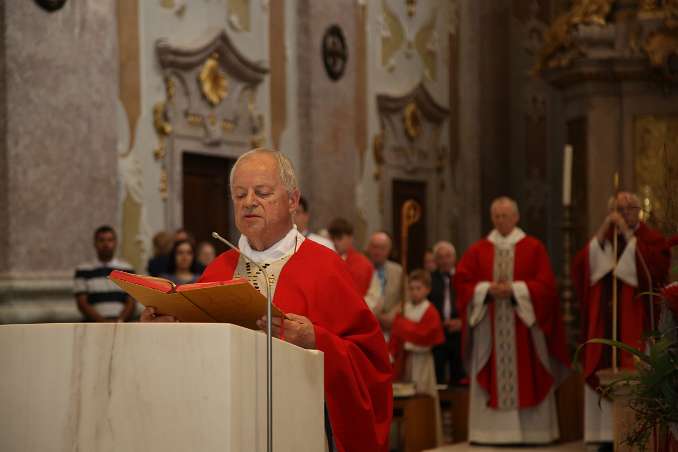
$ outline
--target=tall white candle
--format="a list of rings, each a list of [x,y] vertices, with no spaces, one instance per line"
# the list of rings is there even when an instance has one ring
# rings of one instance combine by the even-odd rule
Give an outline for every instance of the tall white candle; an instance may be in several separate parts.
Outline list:
[[[563,183],[562,202],[564,206],[570,206],[571,204],[572,171],[573,151],[573,147],[569,144],[564,147],[563,166]]]

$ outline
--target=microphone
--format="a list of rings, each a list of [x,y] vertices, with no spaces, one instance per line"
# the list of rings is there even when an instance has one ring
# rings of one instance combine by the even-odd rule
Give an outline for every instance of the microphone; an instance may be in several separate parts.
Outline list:
[[[267,371],[267,452],[272,452],[272,400],[273,396],[272,391],[272,302],[270,282],[268,275],[264,267],[259,264],[240,251],[239,248],[217,233],[213,231],[212,237],[222,242],[232,249],[236,251],[248,261],[260,270],[264,276],[267,296],[267,323],[266,327],[267,343],[266,349],[267,363],[266,369]]]

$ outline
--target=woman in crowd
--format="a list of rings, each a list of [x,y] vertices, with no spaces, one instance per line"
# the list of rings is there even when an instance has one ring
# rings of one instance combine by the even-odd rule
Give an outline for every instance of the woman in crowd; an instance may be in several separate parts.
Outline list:
[[[167,273],[161,276],[172,281],[177,285],[191,283],[195,282],[200,277],[200,273],[195,256],[195,250],[193,244],[190,240],[178,240],[174,245],[170,254]]]

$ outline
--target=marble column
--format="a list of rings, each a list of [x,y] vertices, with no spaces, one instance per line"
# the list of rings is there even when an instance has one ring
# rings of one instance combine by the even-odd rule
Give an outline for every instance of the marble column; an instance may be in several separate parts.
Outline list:
[[[0,212],[0,323],[76,319],[77,315],[71,293],[71,278],[74,267],[81,261],[95,258],[91,234],[101,224],[117,225],[117,172],[115,106],[118,89],[118,68],[115,5],[113,0],[66,1],[64,8],[49,13],[32,1],[11,1],[0,4],[0,31],[2,38],[0,57],[0,110]]]
[[[459,59],[462,63],[459,72],[459,100],[458,137],[459,143],[458,156],[454,169],[455,190],[458,195],[457,247],[459,254],[481,236],[481,216],[484,208],[481,204],[481,139],[484,129],[480,114],[480,87],[478,83],[480,75],[480,64],[482,59],[480,43],[481,28],[480,13],[480,2],[460,2],[459,43]]]
[[[360,6],[353,0],[323,2],[300,0],[297,6],[298,53],[297,62],[299,70],[298,91],[299,130],[301,163],[299,170],[302,191],[310,201],[315,225],[319,227],[326,225],[335,217],[340,216],[357,223],[358,217],[356,209],[355,188],[359,175],[359,150],[356,146],[356,116],[364,105],[356,102],[356,92],[359,88],[357,67],[356,10]],[[322,41],[325,31],[333,24],[339,25],[343,31],[348,49],[348,59],[343,76],[337,81],[331,80],[325,70],[322,59]]]

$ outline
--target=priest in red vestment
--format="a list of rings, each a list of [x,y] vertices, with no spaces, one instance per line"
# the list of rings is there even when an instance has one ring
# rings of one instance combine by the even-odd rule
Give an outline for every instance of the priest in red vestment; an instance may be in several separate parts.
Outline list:
[[[282,153],[265,149],[256,149],[241,156],[233,167],[230,181],[236,225],[242,235],[239,244],[240,253],[232,250],[219,255],[206,269],[200,281],[205,282],[231,279],[235,276],[245,277],[265,295],[267,287],[266,280],[259,270],[241,256],[247,256],[267,269],[274,304],[286,313],[284,321],[279,318],[272,319],[274,335],[301,347],[320,350],[324,353],[325,400],[327,408],[326,430],[329,450],[341,452],[384,452],[388,450],[388,437],[392,412],[391,367],[385,342],[377,321],[358,293],[346,265],[335,252],[304,237],[293,225],[293,214],[297,208],[300,195],[291,163]],[[172,317],[164,315],[149,307],[142,313],[142,321],[174,321]],[[264,330],[266,320],[262,318],[259,323]]]
[[[670,263],[670,251],[669,244],[662,235],[639,220],[641,205],[636,195],[628,192],[620,192],[610,203],[610,211],[594,237],[574,258],[572,276],[581,307],[580,312],[582,337],[583,341],[594,338],[611,338],[612,326],[612,287],[613,273],[616,278],[618,292],[618,339],[639,349],[643,349],[643,334],[653,329],[651,322],[651,302],[648,296],[639,296],[645,292],[658,289],[666,282]],[[611,367],[611,348],[593,344],[584,347],[582,355],[583,370],[587,384],[585,388],[585,442],[611,442],[613,438],[611,410],[611,403],[607,400],[599,401],[599,396],[595,391],[599,384],[596,372]],[[618,366],[624,368],[633,368],[633,360],[630,354],[622,353],[618,355]],[[615,229],[617,233],[617,255],[615,259],[613,248]]]
[[[463,322],[462,337],[462,352],[470,380],[469,437],[470,442],[488,444],[541,444],[555,441],[559,435],[554,392],[558,384],[563,381],[569,370],[569,360],[554,278],[545,248],[539,240],[524,233],[517,225],[519,215],[516,202],[503,196],[492,203],[491,216],[495,229],[486,237],[475,243],[466,251],[456,268],[454,283],[457,296],[458,311]]]

